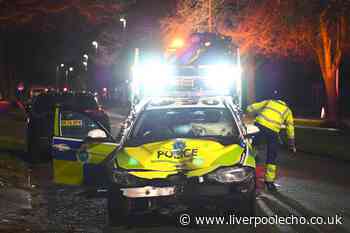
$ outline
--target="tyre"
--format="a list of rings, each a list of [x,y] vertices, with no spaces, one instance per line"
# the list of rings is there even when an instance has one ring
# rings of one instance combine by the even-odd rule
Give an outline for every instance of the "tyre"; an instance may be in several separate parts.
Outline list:
[[[255,190],[250,194],[249,193],[248,199],[247,197],[245,204],[245,208],[239,211],[242,216],[256,216],[256,194]]]
[[[242,204],[239,210],[239,214],[243,216],[256,216],[256,184],[255,177],[253,181],[254,183],[254,188],[243,198],[242,203]]]
[[[117,187],[113,187],[108,190],[107,206],[109,221],[109,225],[112,226],[119,226],[127,224],[127,220],[129,215],[131,214],[132,204],[132,200],[129,199],[123,196],[121,191]]]
[[[244,217],[256,216],[256,185],[255,178],[250,182],[254,182],[251,185],[254,187],[251,187],[248,193],[242,194],[243,195],[230,203],[227,204],[227,208],[224,211],[225,214],[232,214],[232,212],[233,212],[238,215]]]

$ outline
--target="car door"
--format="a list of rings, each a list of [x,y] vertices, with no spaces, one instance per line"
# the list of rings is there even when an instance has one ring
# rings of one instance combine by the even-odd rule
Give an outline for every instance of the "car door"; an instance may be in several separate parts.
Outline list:
[[[106,168],[102,164],[110,154],[114,152],[118,146],[113,139],[99,123],[83,113],[74,111],[61,109],[57,107],[54,114],[54,131],[52,141],[53,175],[54,182],[59,184],[99,186],[104,187],[108,182],[108,178]]]

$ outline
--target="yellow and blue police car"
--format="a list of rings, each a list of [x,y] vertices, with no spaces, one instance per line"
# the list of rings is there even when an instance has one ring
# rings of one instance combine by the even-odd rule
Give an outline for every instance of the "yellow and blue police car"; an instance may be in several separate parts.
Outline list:
[[[115,143],[112,138],[98,123],[82,113],[67,111],[57,108],[55,112],[55,119],[53,143],[53,156],[54,178],[57,183],[76,185],[94,185],[108,187],[108,208],[110,224],[115,225],[123,224],[132,213],[174,210],[180,206],[192,209],[215,206],[220,210],[237,211],[244,214],[255,215],[255,193],[256,189],[255,174],[255,151],[251,144],[250,136],[241,120],[237,109],[229,97],[211,97],[171,98],[164,97],[150,98],[139,104],[131,114],[122,135],[120,143]]]

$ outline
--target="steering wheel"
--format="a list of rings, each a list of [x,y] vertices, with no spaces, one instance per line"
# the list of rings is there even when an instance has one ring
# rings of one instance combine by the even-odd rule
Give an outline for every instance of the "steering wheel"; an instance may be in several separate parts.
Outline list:
[[[205,128],[201,126],[192,126],[191,132],[195,135],[193,136],[203,136],[207,135],[207,131],[206,128]]]
[[[150,130],[145,131],[142,135],[142,137],[155,137],[155,136],[157,137],[161,135],[163,136],[161,137],[167,137],[167,135],[171,135],[174,134],[173,130],[169,127],[163,127],[161,128]]]

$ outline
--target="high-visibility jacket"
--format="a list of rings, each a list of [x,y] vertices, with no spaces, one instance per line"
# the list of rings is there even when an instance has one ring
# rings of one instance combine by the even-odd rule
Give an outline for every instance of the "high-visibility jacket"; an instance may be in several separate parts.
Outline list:
[[[266,127],[277,133],[279,133],[284,123],[286,125],[287,135],[289,139],[294,139],[294,122],[292,112],[285,102],[278,100],[267,100],[260,102],[254,103],[248,106],[247,110],[249,113],[253,113],[257,114],[255,121],[261,125]]]

